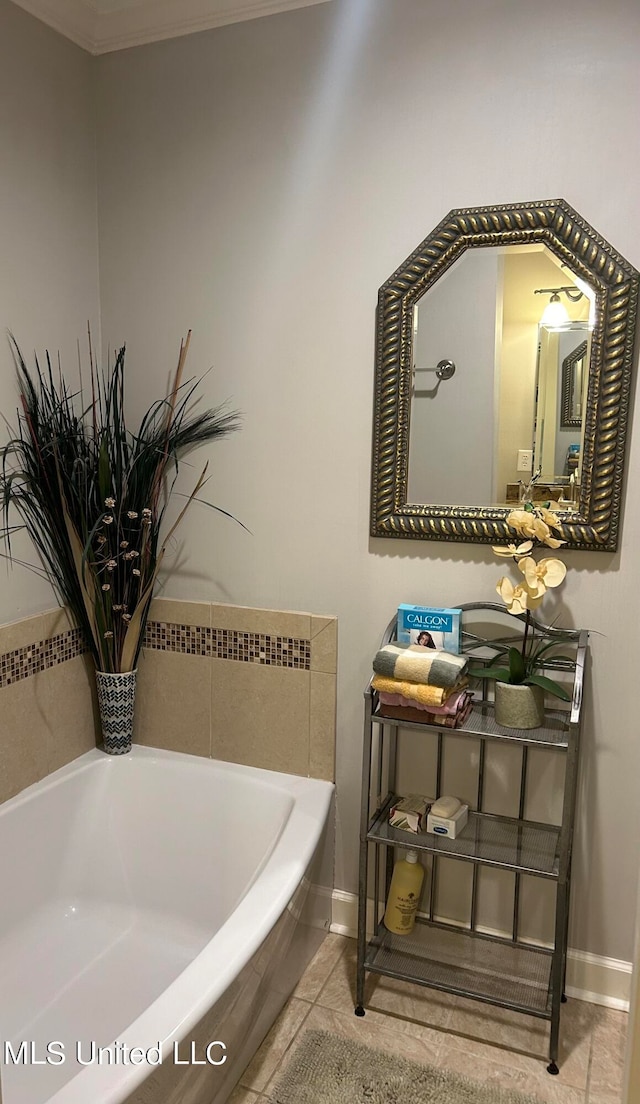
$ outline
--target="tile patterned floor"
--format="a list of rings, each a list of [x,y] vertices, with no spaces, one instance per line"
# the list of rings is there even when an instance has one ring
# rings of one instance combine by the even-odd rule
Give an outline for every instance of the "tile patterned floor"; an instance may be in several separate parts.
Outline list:
[[[270,1104],[269,1090],[277,1083],[293,1051],[297,1037],[307,1029],[325,1029],[393,1053],[455,1071],[481,1082],[526,1092],[540,1100],[540,1104],[621,1104],[627,1014],[572,999],[562,1008],[560,1074],[555,1078],[546,1073],[548,1034],[548,1023],[386,978],[368,977],[366,1017],[354,1017],[355,941],[339,936],[329,935],[232,1095],[229,1104]]]

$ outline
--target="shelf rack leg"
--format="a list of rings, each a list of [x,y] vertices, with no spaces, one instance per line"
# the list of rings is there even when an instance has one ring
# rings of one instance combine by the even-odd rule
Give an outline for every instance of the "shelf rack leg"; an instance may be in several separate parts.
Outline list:
[[[361,1017],[365,1015],[364,1002],[365,969],[364,963],[366,948],[366,915],[367,893],[367,849],[368,845],[365,839],[360,845],[359,901],[357,943],[356,1003],[355,1010],[355,1015]]]
[[[563,942],[563,961],[562,984],[562,991],[561,1002],[565,1004],[567,1000],[566,993],[567,954],[568,942],[569,912],[568,903],[570,899],[571,873],[571,858],[569,858],[567,873],[567,887],[566,891],[567,899],[567,903],[565,919],[565,928]]]
[[[551,975],[551,1003],[550,1062],[546,1070],[551,1074],[558,1074],[559,1070],[557,1063],[559,1050],[559,1035],[561,1000],[563,992],[566,955],[566,945],[568,902],[568,884],[558,885],[557,896],[555,930],[555,948],[553,956]]]
[[[359,888],[357,950],[356,997],[355,1014],[360,1017],[365,1015],[364,1000],[366,937],[367,894],[368,884],[368,847],[367,836],[369,815],[370,775],[372,744],[372,703],[370,689],[365,695],[365,707],[362,772],[359,868]]]
[[[552,1012],[550,1034],[550,1042],[549,1053],[550,1061],[547,1067],[547,1072],[553,1075],[559,1074],[559,1068],[557,1063],[559,1052],[560,1007],[561,1007],[560,992],[554,993],[552,1000]]]
[[[559,1051],[560,1002],[560,994],[554,995],[552,1003],[552,1013],[550,1033],[550,1046],[549,1053],[550,1061],[547,1067],[547,1072],[553,1075],[559,1074],[559,1068],[557,1063]]]

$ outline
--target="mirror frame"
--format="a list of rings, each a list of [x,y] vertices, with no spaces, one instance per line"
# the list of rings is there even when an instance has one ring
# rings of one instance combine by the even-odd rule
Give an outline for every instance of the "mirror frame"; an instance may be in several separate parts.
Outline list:
[[[511,507],[411,504],[407,499],[413,352],[413,315],[416,302],[468,248],[542,242],[560,260],[591,285],[596,293],[596,319],[592,335],[580,497],[577,512],[560,512],[568,548],[615,552],[618,542],[625,458],[625,444],[634,361],[634,343],[640,274],[564,200],[556,200],[452,210],[380,288],[377,311],[371,515],[370,534],[375,537],[397,537],[480,543],[503,543],[514,536],[505,519]]]
[[[561,368],[561,395],[559,424],[561,429],[582,428],[582,418],[573,416],[571,412],[574,407],[575,387],[574,367],[586,354],[588,342],[586,340],[578,346],[563,360]]]

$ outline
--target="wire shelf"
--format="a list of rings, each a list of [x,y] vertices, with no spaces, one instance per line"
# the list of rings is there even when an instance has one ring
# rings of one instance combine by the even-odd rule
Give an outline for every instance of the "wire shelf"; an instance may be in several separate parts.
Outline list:
[[[410,936],[398,936],[388,932],[381,924],[378,935],[368,945],[365,967],[370,971],[458,994],[547,1019],[551,1017],[550,981],[552,954],[550,949],[524,946],[496,940],[463,930],[444,929],[419,920]]]
[[[461,726],[454,729],[439,727],[433,724],[421,724],[415,720],[407,719],[403,716],[401,707],[392,708],[392,713],[382,714],[379,710],[378,696],[373,690],[375,707],[371,718],[378,723],[397,724],[402,727],[421,730],[442,731],[449,733],[464,734],[485,739],[492,739],[540,747],[567,750],[569,743],[569,712],[565,710],[546,710],[544,725],[534,729],[522,729],[508,728],[498,725],[495,720],[493,702],[479,701],[475,702],[467,719]]]
[[[481,864],[504,868],[529,874],[551,878],[558,878],[560,827],[545,825],[508,818],[470,812],[466,826],[456,839],[425,833],[414,834],[391,826],[388,821],[388,809],[395,799],[386,803],[367,834],[370,841],[454,857]]]

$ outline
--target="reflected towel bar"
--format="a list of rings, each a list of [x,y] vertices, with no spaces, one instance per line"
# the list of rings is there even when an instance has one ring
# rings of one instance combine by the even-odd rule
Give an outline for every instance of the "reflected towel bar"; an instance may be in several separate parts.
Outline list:
[[[413,366],[413,373],[424,372],[435,372],[439,380],[445,380],[449,379],[455,374],[456,368],[455,363],[449,359],[444,359],[439,361],[436,367],[424,368]]]

